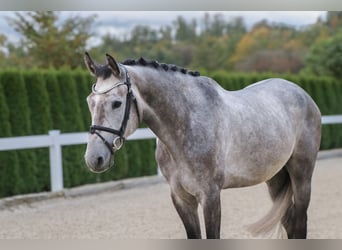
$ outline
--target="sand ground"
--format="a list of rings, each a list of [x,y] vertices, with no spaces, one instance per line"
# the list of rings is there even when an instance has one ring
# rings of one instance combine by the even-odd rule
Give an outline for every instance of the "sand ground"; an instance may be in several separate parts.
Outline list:
[[[102,192],[97,194],[73,198],[58,198],[40,201],[29,204],[23,204],[0,210],[0,239],[133,239],[180,239],[185,238],[185,232],[182,224],[172,204],[169,194],[169,185],[163,181],[156,184],[110,192]],[[342,239],[342,157],[323,159],[317,162],[313,178],[311,203],[308,212],[308,238]],[[221,238],[240,239],[252,237],[246,229],[246,226],[262,217],[267,212],[271,205],[265,184],[246,188],[222,190],[222,219]]]

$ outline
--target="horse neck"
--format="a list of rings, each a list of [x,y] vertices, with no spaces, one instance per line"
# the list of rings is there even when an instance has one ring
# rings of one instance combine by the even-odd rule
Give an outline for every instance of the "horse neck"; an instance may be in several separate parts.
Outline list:
[[[199,77],[196,77],[178,72],[167,72],[147,67],[136,67],[138,66],[130,68],[133,85],[135,85],[139,94],[139,103],[143,115],[143,120],[157,135],[160,139],[164,136],[181,136],[189,125],[189,114],[191,110],[196,108],[197,104],[201,102],[198,87],[196,87]]]

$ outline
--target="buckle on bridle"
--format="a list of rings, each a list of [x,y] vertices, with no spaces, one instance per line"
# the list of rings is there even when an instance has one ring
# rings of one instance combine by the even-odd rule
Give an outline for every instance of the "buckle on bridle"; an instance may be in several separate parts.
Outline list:
[[[125,138],[121,137],[116,137],[113,142],[113,147],[112,145],[113,152],[114,152],[120,149],[123,145],[125,141]]]

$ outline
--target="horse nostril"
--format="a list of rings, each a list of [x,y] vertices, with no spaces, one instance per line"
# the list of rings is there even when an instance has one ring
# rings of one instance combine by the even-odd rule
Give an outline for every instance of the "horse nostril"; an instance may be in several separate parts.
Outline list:
[[[97,160],[97,164],[98,166],[102,166],[103,162],[104,162],[103,157],[98,157]]]

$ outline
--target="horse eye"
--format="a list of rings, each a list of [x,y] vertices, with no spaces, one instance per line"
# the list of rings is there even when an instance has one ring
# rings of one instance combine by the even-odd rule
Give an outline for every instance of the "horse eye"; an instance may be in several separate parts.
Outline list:
[[[112,103],[112,109],[115,109],[120,107],[122,103],[119,101],[115,101],[113,102]]]

